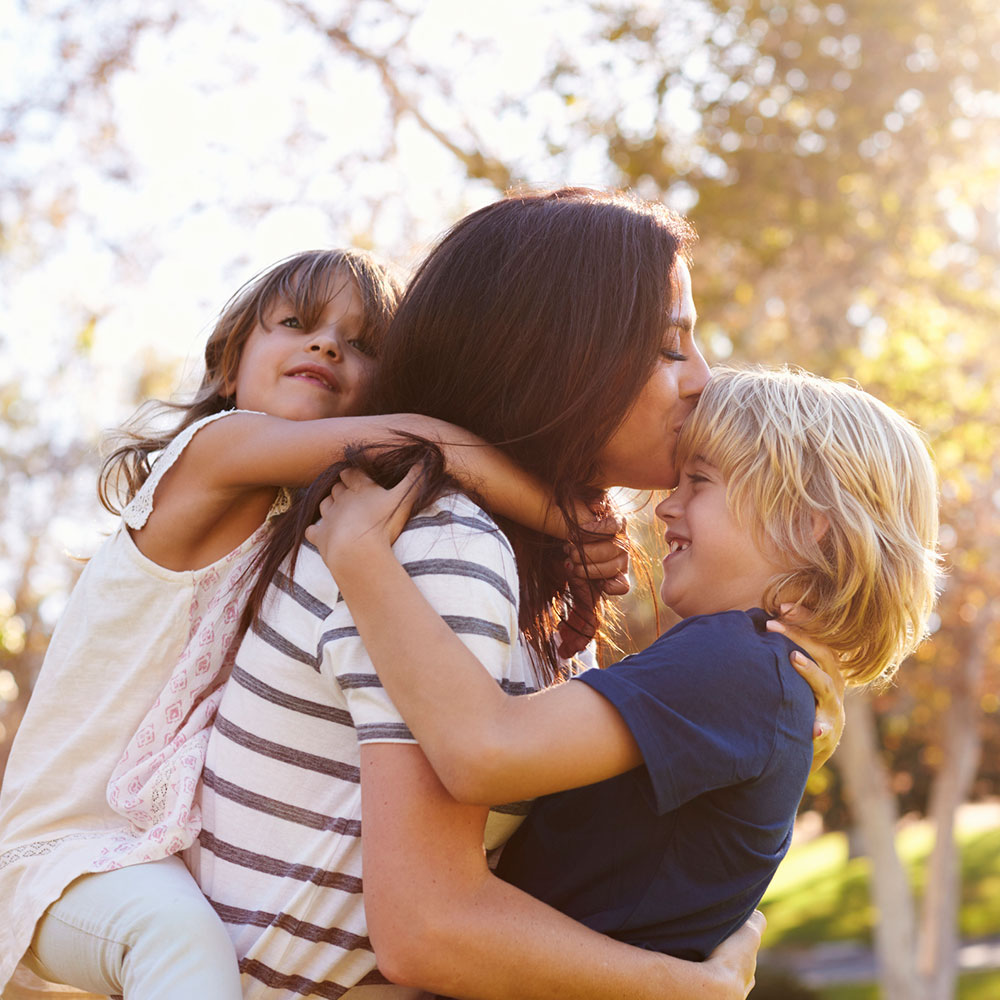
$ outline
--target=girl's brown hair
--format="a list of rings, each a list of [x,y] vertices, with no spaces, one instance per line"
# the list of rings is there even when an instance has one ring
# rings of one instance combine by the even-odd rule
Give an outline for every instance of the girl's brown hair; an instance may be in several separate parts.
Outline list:
[[[283,259],[251,279],[236,292],[223,309],[205,347],[205,372],[200,386],[191,401],[184,403],[153,401],[142,408],[135,422],[118,433],[121,442],[103,463],[97,491],[103,505],[113,513],[120,513],[118,504],[127,505],[150,474],[150,457],[165,448],[177,434],[198,420],[234,406],[228,387],[234,382],[245,343],[258,324],[266,328],[266,315],[277,299],[286,298],[307,333],[317,326],[327,305],[346,281],[353,281],[362,300],[363,320],[359,338],[373,355],[378,355],[390,320],[402,292],[402,284],[392,271],[364,251],[335,249],[307,251]],[[181,418],[169,431],[155,432],[149,429],[150,420],[166,411],[177,411]]]
[[[550,487],[577,543],[580,537],[573,500],[600,501],[598,456],[628,414],[656,364],[675,295],[672,276],[678,257],[686,259],[696,236],[690,224],[661,205],[642,201],[624,193],[565,187],[551,192],[517,193],[468,215],[452,228],[420,266],[406,292],[386,336],[374,390],[378,412],[416,412],[444,419],[469,429],[503,450]],[[520,624],[522,633],[550,673],[559,670],[553,637],[567,584],[560,545],[515,523],[500,521],[516,552],[520,578]],[[299,500],[307,509],[278,528],[264,559],[261,582],[251,599],[250,616],[260,610],[267,582],[285,556],[299,544],[329,486],[329,477]],[[395,480],[418,455],[417,449],[395,451],[393,461],[369,468],[383,484]]]

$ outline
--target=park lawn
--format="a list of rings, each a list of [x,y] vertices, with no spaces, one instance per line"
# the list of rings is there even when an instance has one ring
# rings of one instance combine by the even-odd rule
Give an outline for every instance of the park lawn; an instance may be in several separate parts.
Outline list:
[[[956,994],[956,1000],[996,1000],[1000,995],[1000,971],[965,973],[960,977]],[[828,987],[820,991],[823,1000],[880,1000],[880,993],[877,984],[851,984]]]
[[[782,863],[760,906],[769,921],[764,940],[764,948],[801,947],[836,941],[854,941],[870,945],[874,914],[868,891],[868,858],[848,859],[846,835],[833,832],[793,848]],[[1000,828],[959,832],[963,866],[963,890],[960,917],[961,937],[968,939],[1000,934]],[[932,833],[927,824],[917,823],[901,831],[897,843],[917,892],[922,891],[924,866],[932,844]]]

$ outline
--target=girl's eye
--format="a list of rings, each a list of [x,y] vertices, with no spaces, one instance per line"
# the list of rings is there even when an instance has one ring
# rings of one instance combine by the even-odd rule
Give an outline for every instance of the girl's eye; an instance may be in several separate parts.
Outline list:
[[[700,474],[694,473],[688,473],[688,479],[690,483],[695,484],[709,481],[706,477]]]
[[[662,348],[660,354],[667,360],[681,362],[688,360],[688,356],[678,351],[672,349]]]
[[[360,353],[368,357],[372,358],[376,357],[376,353],[375,349],[369,342],[362,338],[348,339],[347,343]]]
[[[289,316],[279,321],[279,324],[293,329],[302,329],[302,325],[298,317],[294,316]]]

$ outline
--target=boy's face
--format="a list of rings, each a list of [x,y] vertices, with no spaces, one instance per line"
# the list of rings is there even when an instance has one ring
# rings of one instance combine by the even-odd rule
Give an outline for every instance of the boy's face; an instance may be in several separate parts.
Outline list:
[[[671,550],[663,561],[664,576],[660,591],[663,602],[681,617],[732,610],[744,610],[761,605],[764,591],[769,580],[784,569],[777,553],[768,554],[760,551],[751,531],[738,523],[726,503],[726,482],[719,470],[708,462],[696,457],[684,463],[678,488],[656,507],[656,513],[666,526],[665,538]]]
[[[306,332],[289,301],[280,297],[265,311],[265,325],[257,325],[244,344],[233,389],[237,407],[289,419],[300,420],[363,414],[368,389],[377,364],[359,337],[363,321],[363,304],[353,281],[344,281],[327,304],[317,326]]]

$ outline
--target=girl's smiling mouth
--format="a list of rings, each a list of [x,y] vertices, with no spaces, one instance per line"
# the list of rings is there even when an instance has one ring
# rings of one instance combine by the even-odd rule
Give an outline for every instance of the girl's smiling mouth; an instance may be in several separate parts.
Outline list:
[[[302,378],[320,384],[328,390],[334,392],[339,391],[339,384],[331,371],[326,367],[313,363],[305,363],[294,367],[285,373],[286,377]]]

